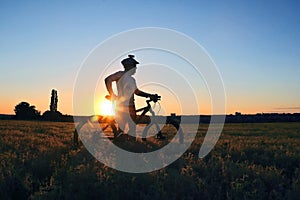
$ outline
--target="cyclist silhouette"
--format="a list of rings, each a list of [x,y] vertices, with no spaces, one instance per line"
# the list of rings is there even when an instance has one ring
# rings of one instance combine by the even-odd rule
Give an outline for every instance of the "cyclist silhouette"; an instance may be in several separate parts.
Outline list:
[[[152,94],[144,92],[138,89],[136,83],[135,79],[132,77],[136,72],[138,62],[134,59],[134,55],[128,55],[128,58],[123,59],[121,62],[124,68],[124,71],[119,71],[112,74],[105,78],[105,84],[111,100],[116,100],[117,104],[116,105],[116,114],[115,118],[119,126],[121,133],[124,133],[125,127],[127,123],[129,130],[129,134],[134,137],[136,137],[136,109],[134,99],[134,95],[152,99],[157,101],[158,95],[156,94]],[[117,88],[117,95],[113,93],[112,84],[114,82],[116,82]]]

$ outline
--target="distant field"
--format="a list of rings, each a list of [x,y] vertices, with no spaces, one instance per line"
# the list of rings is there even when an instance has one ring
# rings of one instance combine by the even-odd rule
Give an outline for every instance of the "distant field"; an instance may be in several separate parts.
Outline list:
[[[178,160],[166,168],[148,174],[130,174],[121,172],[108,168],[94,159],[82,145],[77,149],[72,147],[72,139],[74,128],[74,123],[51,122],[14,121],[8,121],[0,120],[0,199],[122,199],[269,199],[297,199],[300,195],[300,123],[273,123],[241,124],[226,124],[217,144],[210,154],[203,159],[196,158],[208,125],[200,125],[198,131],[196,139],[186,153]],[[157,144],[153,143],[153,147]]]

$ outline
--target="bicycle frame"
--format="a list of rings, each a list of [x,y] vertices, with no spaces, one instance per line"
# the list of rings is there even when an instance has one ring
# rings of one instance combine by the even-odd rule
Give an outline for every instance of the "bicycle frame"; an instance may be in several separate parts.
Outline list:
[[[137,117],[136,122],[136,124],[139,124],[141,121],[142,117],[146,115],[147,112],[150,112],[152,116],[155,116],[155,112],[153,111],[151,107],[150,102],[154,101],[152,100],[146,100],[147,106],[144,107],[136,110],[136,114],[138,112],[144,111]]]
[[[155,100],[151,99],[146,100],[147,106],[140,108],[136,110],[136,113],[141,112],[143,112],[138,116],[136,118],[134,123],[139,124],[143,123],[142,120],[145,115],[146,117],[146,113],[150,112],[152,116],[155,116],[155,112],[153,111],[150,103],[153,102],[157,103],[156,102],[161,99],[159,98]],[[106,126],[102,128],[103,131],[107,129],[109,127],[111,127],[114,134],[114,137],[118,136],[121,132],[121,130],[115,125],[117,124],[113,118],[112,120],[110,120]],[[73,141],[76,146],[79,144],[78,141],[78,134],[77,130],[79,130],[83,127],[85,123],[89,122],[94,116],[88,118],[77,125],[74,132],[74,136]],[[167,119],[166,125],[167,124],[171,124],[177,129],[180,134],[180,141],[183,141],[182,129],[181,131],[180,127],[179,123],[171,119]],[[165,136],[162,135],[161,131],[159,131],[156,136],[159,139],[165,139]],[[157,130],[159,130],[159,127],[156,121],[150,121],[150,124],[155,125]],[[98,121],[99,123],[103,122],[103,118],[98,117]],[[145,139],[144,137],[147,135],[143,134],[143,138],[141,139]],[[146,128],[145,127],[144,132],[145,133]]]

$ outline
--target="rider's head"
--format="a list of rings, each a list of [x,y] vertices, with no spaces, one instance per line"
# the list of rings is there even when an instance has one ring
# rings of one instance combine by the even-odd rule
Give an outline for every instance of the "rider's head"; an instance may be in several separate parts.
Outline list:
[[[121,62],[124,67],[125,71],[128,71],[134,68],[136,68],[136,65],[140,63],[138,62],[134,59],[134,55],[128,55],[128,58],[122,60]]]

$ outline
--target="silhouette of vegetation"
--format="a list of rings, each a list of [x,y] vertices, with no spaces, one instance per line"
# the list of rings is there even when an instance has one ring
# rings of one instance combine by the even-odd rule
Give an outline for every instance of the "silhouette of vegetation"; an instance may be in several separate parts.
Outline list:
[[[56,112],[52,111],[45,111],[42,116],[43,121],[44,120],[51,121],[61,121],[63,116],[59,111],[54,111]]]
[[[51,93],[50,106],[50,112],[49,110],[44,112],[42,116],[43,121],[44,120],[51,121],[62,121],[63,115],[57,110],[58,104],[58,98],[57,91],[53,89],[52,89]]]
[[[15,107],[14,111],[16,115],[16,119],[29,120],[35,120],[40,118],[40,111],[38,111],[36,110],[34,105],[31,105],[27,102],[22,102],[15,106]]]
[[[51,96],[50,111],[55,112],[57,111],[57,107],[58,101],[57,91],[53,89],[52,88]]]

